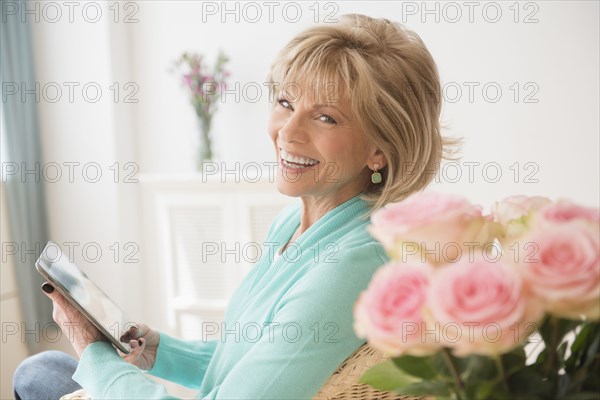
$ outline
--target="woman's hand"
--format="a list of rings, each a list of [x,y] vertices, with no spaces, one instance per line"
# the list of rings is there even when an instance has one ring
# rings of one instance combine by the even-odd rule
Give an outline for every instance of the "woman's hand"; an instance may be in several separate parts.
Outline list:
[[[60,294],[50,283],[46,282],[42,285],[42,290],[53,302],[53,319],[60,327],[63,332],[67,337],[76,352],[80,357],[85,349],[90,343],[104,339],[104,337],[98,329]]]
[[[119,351],[119,353],[125,361],[143,370],[150,370],[154,365],[156,358],[160,337],[159,332],[150,328],[144,324],[138,324],[137,326],[133,326],[120,338],[121,342],[129,343],[131,350],[129,354],[125,354]]]

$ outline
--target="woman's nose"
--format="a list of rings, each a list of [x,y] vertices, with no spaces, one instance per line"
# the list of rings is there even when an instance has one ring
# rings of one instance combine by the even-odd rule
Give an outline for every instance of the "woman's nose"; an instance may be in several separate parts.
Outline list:
[[[308,137],[305,124],[304,124],[299,115],[295,114],[288,117],[284,123],[278,131],[278,135],[280,139],[286,142],[298,142],[303,143],[307,142]]]

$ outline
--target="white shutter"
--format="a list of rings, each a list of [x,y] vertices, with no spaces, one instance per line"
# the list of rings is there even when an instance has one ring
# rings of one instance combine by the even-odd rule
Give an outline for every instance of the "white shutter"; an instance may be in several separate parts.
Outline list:
[[[200,339],[202,327],[221,323],[230,297],[241,281],[265,250],[264,239],[271,222],[283,207],[294,200],[278,193],[271,182],[239,182],[203,181],[200,175],[176,180],[166,178],[140,177],[144,202],[145,243],[144,261],[151,273],[147,274],[146,283],[152,290],[153,295],[148,300],[147,319],[160,329],[167,329],[183,337]]]

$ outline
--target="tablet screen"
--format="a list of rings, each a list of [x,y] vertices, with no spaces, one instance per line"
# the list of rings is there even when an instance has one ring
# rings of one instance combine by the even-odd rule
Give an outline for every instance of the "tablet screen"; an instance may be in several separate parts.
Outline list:
[[[125,312],[79,269],[60,248],[55,242],[48,242],[37,262],[38,267],[43,269],[49,278],[69,300],[85,314],[106,336],[111,335],[114,342],[123,352],[123,347],[129,352],[129,346],[119,341],[120,336],[134,323],[126,318]]]

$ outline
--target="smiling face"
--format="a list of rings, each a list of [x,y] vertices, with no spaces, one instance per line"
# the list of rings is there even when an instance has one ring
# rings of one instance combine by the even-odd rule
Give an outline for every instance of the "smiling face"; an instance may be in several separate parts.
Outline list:
[[[369,182],[373,164],[378,163],[382,167],[381,156],[372,145],[368,144],[351,109],[350,102],[342,95],[323,99],[324,96],[314,96],[304,85],[301,91],[294,92],[283,90],[279,93],[270,117],[268,129],[270,136],[273,141],[279,166],[276,183],[279,191],[287,196],[313,196],[321,200],[338,204],[358,194],[365,189]]]

